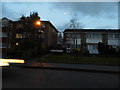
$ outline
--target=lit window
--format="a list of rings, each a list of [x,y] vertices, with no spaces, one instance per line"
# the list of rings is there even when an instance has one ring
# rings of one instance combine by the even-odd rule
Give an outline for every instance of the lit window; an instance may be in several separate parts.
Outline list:
[[[20,45],[18,44],[20,43],[16,43],[16,46]]]
[[[22,38],[23,37],[22,34],[16,34],[16,38]]]

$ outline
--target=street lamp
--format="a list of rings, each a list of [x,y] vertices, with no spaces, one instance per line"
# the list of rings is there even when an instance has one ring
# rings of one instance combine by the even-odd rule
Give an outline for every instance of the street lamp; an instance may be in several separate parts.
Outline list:
[[[41,25],[41,21],[39,20],[38,19],[35,23],[36,26],[40,26]]]

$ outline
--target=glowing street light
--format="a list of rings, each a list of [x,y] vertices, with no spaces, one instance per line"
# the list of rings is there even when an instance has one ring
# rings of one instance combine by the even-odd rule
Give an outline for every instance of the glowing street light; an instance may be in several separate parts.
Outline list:
[[[41,25],[41,21],[39,20],[35,22],[35,25],[40,26]]]

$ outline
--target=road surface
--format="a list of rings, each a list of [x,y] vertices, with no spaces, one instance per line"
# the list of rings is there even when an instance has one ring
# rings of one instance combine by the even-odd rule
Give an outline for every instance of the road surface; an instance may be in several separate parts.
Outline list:
[[[3,67],[2,76],[3,74],[2,83],[2,88],[119,88],[119,84],[120,78],[119,79],[120,74],[100,73],[90,72],[75,71],[59,70],[42,69],[38,68],[37,69],[33,68],[29,68],[13,67]]]

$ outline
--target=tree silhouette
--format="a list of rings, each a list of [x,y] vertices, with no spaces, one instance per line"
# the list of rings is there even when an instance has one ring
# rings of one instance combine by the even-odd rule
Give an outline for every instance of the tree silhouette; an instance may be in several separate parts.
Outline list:
[[[16,49],[21,53],[21,56],[25,57],[29,57],[28,58],[37,54],[40,54],[36,51],[40,51],[37,49],[42,49],[38,47],[42,47],[40,40],[36,39],[35,34],[37,30],[38,32],[38,28],[36,28],[35,23],[36,21],[40,20],[40,17],[39,17],[37,12],[32,12],[34,13],[30,13],[30,15],[26,17],[26,16],[23,15],[19,18],[18,23],[19,25],[20,23],[23,27],[20,33],[24,34],[27,33],[29,34],[28,37],[24,38],[19,41],[19,45],[15,47],[17,48]]]
[[[114,48],[110,45],[104,45],[103,43],[99,42],[98,45],[98,51],[100,55],[117,55],[118,53],[116,49],[117,48]]]
[[[33,31],[34,28],[35,30],[35,22],[38,20],[40,20],[40,17],[39,17],[37,12],[32,12],[34,13],[30,13],[30,16],[27,16],[27,17],[23,15],[22,15],[18,21],[19,21],[19,24],[20,22],[23,26],[24,30]]]
[[[78,21],[78,18],[75,14],[71,19],[70,21],[70,25],[67,27],[70,29],[77,29],[81,26],[80,25]]]

